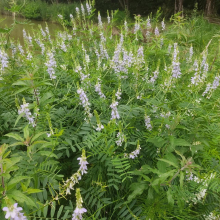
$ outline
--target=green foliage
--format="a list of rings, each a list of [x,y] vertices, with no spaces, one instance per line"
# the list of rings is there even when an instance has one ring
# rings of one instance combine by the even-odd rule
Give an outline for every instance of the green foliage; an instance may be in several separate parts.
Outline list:
[[[0,43],[0,74],[1,79],[0,90],[0,145],[0,190],[2,207],[10,207],[17,202],[29,219],[72,219],[73,210],[82,209],[84,219],[174,219],[219,219],[219,202],[220,152],[218,148],[220,139],[219,118],[219,78],[218,71],[220,64],[219,55],[219,26],[212,25],[196,14],[190,19],[184,18],[177,14],[173,15],[165,30],[161,27],[162,13],[158,10],[155,17],[151,16],[151,26],[140,16],[135,16],[135,22],[126,24],[124,20],[125,14],[118,11],[109,13],[110,20],[109,24],[100,22],[100,13],[96,23],[90,20],[94,15],[94,9],[89,13],[76,15],[71,19],[61,9],[59,19],[63,29],[54,36],[50,36],[50,28],[35,30],[30,39],[29,33],[24,34],[24,43],[22,49],[20,44],[11,40],[5,45],[6,33],[2,32]],[[23,13],[34,14],[39,9],[23,7]],[[157,26],[159,33],[155,31]]]

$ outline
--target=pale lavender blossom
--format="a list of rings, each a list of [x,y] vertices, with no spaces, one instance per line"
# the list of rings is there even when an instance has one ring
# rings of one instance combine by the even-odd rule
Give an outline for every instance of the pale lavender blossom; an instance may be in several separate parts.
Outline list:
[[[76,206],[76,210],[75,208],[73,215],[72,220],[82,220],[82,217],[83,213],[87,212],[88,211],[84,208],[77,208]]]
[[[190,64],[192,61],[192,57],[194,52],[193,51],[193,46],[191,45],[189,52],[189,58],[187,58],[187,60]]]
[[[175,78],[180,78],[181,74],[182,74],[180,68],[180,64],[178,56],[179,51],[178,50],[177,43],[174,43],[174,50],[173,54],[172,67],[172,77]]]
[[[41,50],[41,54],[44,55],[45,50],[45,46],[44,45],[39,39],[35,39],[36,43],[40,46]]]
[[[98,25],[101,29],[103,26],[102,21],[100,13],[98,13]]]
[[[104,127],[101,123],[100,123],[98,124],[97,125],[96,131],[100,131],[105,128]]]
[[[90,119],[92,116],[92,114],[90,112],[90,104],[86,95],[86,94],[82,88],[79,88],[77,91],[77,92],[79,95],[80,100],[81,102],[80,104],[84,107],[85,111],[85,112],[88,116]]]
[[[120,118],[117,108],[118,104],[119,103],[115,101],[114,100],[110,106],[112,109],[111,116],[111,120],[118,119]]]
[[[158,69],[154,71],[153,74],[153,75],[149,81],[150,82],[154,84],[156,80],[157,79],[159,74],[159,70]]]
[[[41,30],[40,28],[42,36],[45,37],[46,37],[46,34],[42,28],[41,26]]]
[[[137,149],[130,153],[129,154],[125,153],[124,156],[125,157],[129,157],[131,159],[135,159],[140,153],[141,148],[139,144],[138,143]]]
[[[70,15],[70,19],[72,20],[73,19],[73,15],[71,13]]]
[[[7,66],[8,68],[8,61],[9,63],[8,58],[8,56],[5,51],[4,51],[0,49],[0,66],[1,68],[0,69],[2,73]]]
[[[136,21],[134,28],[134,33],[137,33],[138,30],[140,30],[140,24],[137,22]]]
[[[126,34],[128,31],[128,27],[126,19],[124,22],[124,27]]]
[[[162,29],[164,31],[166,26],[165,25],[164,19],[161,23]]]
[[[58,14],[58,16],[62,21],[63,17],[61,14]]]
[[[119,101],[121,98],[121,93],[122,95],[121,90],[121,88],[119,87],[115,95]]]
[[[86,6],[88,14],[89,16],[91,13],[91,9],[92,9],[91,5],[87,2],[86,1]]]
[[[111,20],[110,16],[107,16],[108,25],[110,23],[111,21]]]
[[[168,129],[170,129],[170,125],[166,124],[165,127]]]
[[[76,7],[76,13],[79,20],[80,17],[80,11],[78,7]]]
[[[195,73],[193,77],[191,77],[191,83],[194,85],[198,85],[198,83],[202,81],[201,80],[199,69],[199,66],[197,60],[195,60],[194,65],[193,65]]]
[[[156,27],[155,30],[155,36],[159,36],[160,35],[158,27]]]
[[[146,37],[149,37],[150,35],[150,31],[151,27],[150,18],[148,18],[147,21],[147,28]]]
[[[164,39],[162,38],[161,37],[160,44],[161,49],[162,48],[164,43]]]
[[[99,94],[100,98],[106,99],[105,98],[107,97],[102,93],[101,88],[100,80],[98,77],[98,80],[95,86],[95,91]]]
[[[65,52],[67,52],[67,50],[66,46],[64,42],[62,42],[60,46],[61,47],[61,51],[62,50]]]
[[[219,82],[220,78],[219,76],[216,76],[214,80],[212,86],[213,91],[214,90],[219,86]]]
[[[24,51],[21,45],[20,44],[17,46],[19,51],[21,55],[24,55]]]
[[[24,114],[24,116],[29,122],[30,125],[31,123],[34,128],[36,126],[34,118],[34,115],[33,117],[28,107],[29,105],[29,103],[23,103],[18,110],[18,114],[21,115],[19,114]]]
[[[211,83],[208,83],[206,88],[202,95],[203,96],[205,96],[212,88]]]
[[[88,164],[90,164],[86,161],[86,157],[85,157],[82,155],[83,156],[76,159],[79,160],[79,164],[80,166],[79,170],[81,173],[82,176],[84,173],[87,173],[87,168],[88,170],[87,165]]]
[[[85,16],[85,10],[83,4],[81,4],[81,7],[82,15]]]
[[[147,20],[147,29],[150,29],[151,27],[151,22],[149,17]]]
[[[118,132],[117,136],[118,140],[116,142],[117,146],[122,146],[122,144],[125,140],[125,135],[123,133],[119,132]]]
[[[48,60],[45,64],[47,67],[47,71],[49,74],[51,79],[56,79],[55,73],[55,69],[57,66],[54,56],[52,52],[48,52],[47,54],[48,56]]]
[[[32,60],[33,56],[29,53],[28,52],[27,59],[28,60]]]
[[[168,54],[170,54],[172,47],[171,43],[170,45],[169,43],[168,50]]]
[[[5,218],[7,219],[16,220],[27,220],[26,215],[25,217],[23,213],[20,212],[23,210],[21,207],[17,207],[18,204],[16,202],[13,206],[8,208],[9,207],[3,207],[3,209],[2,210],[6,212]]]
[[[147,130],[151,131],[152,129],[151,120],[149,116],[145,115],[145,125],[147,129]]]

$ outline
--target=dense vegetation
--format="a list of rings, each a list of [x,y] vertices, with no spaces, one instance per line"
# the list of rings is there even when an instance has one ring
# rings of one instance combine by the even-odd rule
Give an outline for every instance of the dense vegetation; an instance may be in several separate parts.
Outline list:
[[[88,3],[77,9],[74,17],[71,13],[69,20],[59,13],[58,19],[65,30],[52,37],[49,28],[36,30],[32,37],[24,30],[25,45],[10,40],[10,29],[1,29],[0,46],[0,136],[1,206],[0,219],[74,219],[97,219],[101,220],[152,219],[220,219],[220,200],[220,155],[219,82],[220,78],[219,73],[220,61],[219,56],[220,26],[210,24],[194,10],[192,17],[188,19],[176,14],[171,17],[171,22],[165,24],[160,10],[155,14],[148,17],[135,16],[134,23],[125,21],[118,23],[118,12],[108,12],[106,22],[102,22],[101,14],[97,15],[97,24],[90,19],[95,17],[92,5]],[[65,26],[72,26],[71,30]]]

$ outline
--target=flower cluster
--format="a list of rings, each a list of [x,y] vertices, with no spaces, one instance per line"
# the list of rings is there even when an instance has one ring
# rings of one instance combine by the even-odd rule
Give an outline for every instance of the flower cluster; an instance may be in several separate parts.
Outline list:
[[[161,23],[162,29],[164,31],[166,27],[165,24],[164,19]]]
[[[17,206],[19,204],[15,203],[14,205],[8,208],[9,207],[3,207],[3,211],[7,212],[6,213],[5,217],[6,219],[15,220],[27,220],[27,219],[21,211],[23,210],[22,208]]]
[[[94,110],[95,118],[96,116],[97,126],[96,131],[102,131],[100,130],[104,129],[104,127],[101,122],[98,114],[96,110]]]
[[[150,31],[151,25],[150,18],[148,18],[147,21],[147,28],[146,37],[149,37],[150,35]]]
[[[177,43],[174,43],[174,50],[173,54],[172,67],[172,77],[175,78],[180,78],[181,73],[182,74],[180,69],[180,65],[178,55],[179,51],[178,50]]]
[[[208,100],[211,96],[212,92],[216,89],[217,89],[217,88],[219,85],[220,77],[218,76],[216,76],[212,84],[210,83],[208,83],[206,89],[203,93],[202,96],[204,96],[208,93],[210,94],[208,95],[207,96]]]
[[[120,118],[117,108],[118,102],[114,100],[113,100],[112,104],[110,106],[112,109],[111,116],[111,120],[117,119],[121,119]]]
[[[139,144],[139,140],[137,146],[136,150],[135,150],[132,152],[128,154],[126,153],[125,152],[124,157],[128,157],[132,159],[136,158],[140,153],[141,148]]]
[[[2,73],[7,66],[8,68],[8,57],[6,53],[4,53],[6,52],[0,49],[0,69]]]
[[[74,211],[72,216],[72,220],[81,220],[82,218],[83,213],[84,213],[88,211],[84,208],[82,206],[83,201],[80,193],[80,189],[78,187],[76,190],[76,207]]]
[[[21,115],[19,114],[24,114],[24,118],[25,116],[26,118],[29,122],[30,125],[31,123],[34,128],[36,126],[34,118],[34,115],[33,117],[28,107],[29,105],[29,103],[26,103],[23,99],[23,106],[22,104],[18,110],[18,114]]]
[[[155,36],[159,37],[158,36],[160,35],[158,27],[156,27],[155,30]]]
[[[152,126],[150,121],[151,121],[150,117],[146,115],[145,116],[145,124],[146,128],[150,131],[152,130]]]
[[[115,95],[119,101],[121,98],[121,93],[122,95],[121,90],[121,88],[119,87]]]
[[[86,113],[89,118],[93,117],[92,116],[92,114],[90,112],[90,104],[86,95],[86,94],[82,88],[78,88],[77,92],[79,95],[79,97],[81,102],[80,104],[84,107],[85,111],[85,115]]]
[[[55,69],[53,69],[57,67],[57,66],[54,56],[52,52],[48,52],[48,60],[45,64],[47,67],[47,71],[49,74],[51,79],[56,79],[55,73]]]
[[[118,132],[117,136],[118,140],[116,142],[117,146],[122,146],[122,144],[125,140],[125,136],[122,132]]]
[[[98,80],[95,86],[95,90],[99,95],[100,97],[105,99],[107,97],[102,93],[101,88],[100,80],[98,77]]]
[[[63,185],[64,190],[66,193],[67,194],[71,194],[70,190],[74,190],[74,187],[76,183],[78,183],[79,180],[81,180],[82,175],[86,173],[87,173],[87,164],[89,164],[86,160],[86,154],[84,149],[83,148],[81,157],[77,158],[78,161],[79,159],[79,163],[80,167],[77,172],[73,174],[70,178],[71,179],[67,179],[64,183],[64,187]]]

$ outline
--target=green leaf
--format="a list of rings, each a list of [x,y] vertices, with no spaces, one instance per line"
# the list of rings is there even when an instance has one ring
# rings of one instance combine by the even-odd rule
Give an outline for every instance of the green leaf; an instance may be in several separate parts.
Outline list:
[[[57,158],[57,155],[56,155],[50,151],[39,151],[38,153],[41,155],[49,157],[53,157]]]
[[[65,215],[61,218],[64,220],[66,220],[68,215],[70,211],[71,210],[67,210],[65,213]]]
[[[56,207],[56,201],[53,201],[51,209],[51,215],[52,219],[55,213]]]
[[[62,212],[64,206],[62,205],[61,205],[58,211],[57,216],[57,218],[58,220]]]
[[[135,183],[131,184],[131,190],[133,191],[128,197],[127,201],[130,202],[139,195],[141,195],[146,188],[147,190],[148,184],[147,186],[146,182],[137,182],[139,183]]]
[[[41,133],[37,133],[31,140],[31,144],[32,143],[41,136],[47,133],[48,132],[39,132]]]
[[[12,84],[13,85],[22,85],[27,86],[27,83],[23,81],[18,81]]]
[[[39,189],[35,189],[29,188],[25,191],[29,194],[42,192],[43,191]]]
[[[29,138],[29,131],[28,126],[27,124],[23,130],[24,132],[24,137],[25,139]]]
[[[174,201],[173,197],[171,193],[171,188],[169,188],[167,192],[167,198],[168,202],[172,207],[174,205]]]
[[[159,160],[169,164],[170,165],[174,166],[174,167],[178,168],[178,164],[175,164],[174,162],[164,159],[157,159]]]
[[[46,219],[48,212],[48,205],[46,205],[43,210],[43,214]]]
[[[16,184],[21,181],[25,179],[28,179],[32,177],[24,176],[17,176],[15,177],[8,182],[8,185]]]
[[[18,190],[14,190],[10,192],[11,193],[6,195],[8,196],[21,203],[27,202],[26,203],[27,205],[32,207],[36,207],[37,209],[37,207],[34,201],[30,198]]]
[[[11,137],[19,141],[25,142],[24,141],[24,139],[17,134],[13,133],[10,133],[5,135],[5,136]]]

